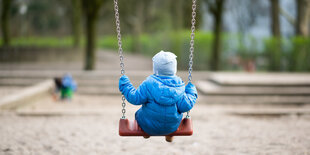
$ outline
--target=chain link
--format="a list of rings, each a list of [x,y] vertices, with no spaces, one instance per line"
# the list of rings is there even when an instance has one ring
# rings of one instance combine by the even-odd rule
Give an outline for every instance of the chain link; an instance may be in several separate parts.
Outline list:
[[[192,13],[191,28],[191,32],[190,39],[191,37],[190,43],[190,47],[189,51],[190,49],[189,62],[189,67],[188,71],[189,73],[188,78],[188,82],[191,82],[192,80],[193,63],[194,44],[195,31],[195,27],[196,19],[195,21],[196,13],[196,0],[192,0]],[[186,118],[190,118],[189,113],[191,111],[188,111],[186,115]]]
[[[126,114],[126,111],[125,106],[126,108],[125,98],[123,94],[122,96],[122,117],[120,118],[125,119],[126,119],[125,112]]]
[[[124,59],[122,46],[121,33],[120,25],[118,5],[118,0],[114,0],[115,19],[117,35],[118,45],[119,48],[118,49],[120,62],[120,66],[121,70],[120,72],[121,76],[125,74],[124,63]],[[125,119],[126,119],[125,113],[126,115],[126,107],[125,98],[123,94],[122,97],[122,117],[120,118]]]
[[[116,29],[117,33],[118,47],[119,47],[118,49],[120,61],[121,72],[121,76],[125,74],[124,64],[123,60],[124,61],[123,53],[122,44],[121,35],[121,31],[120,24],[119,15],[118,0],[114,0],[114,4],[115,16]]]
[[[189,74],[188,78],[188,82],[191,82],[192,78],[192,72],[193,60],[194,44],[195,31],[195,27],[196,19],[195,21],[196,13],[196,0],[192,0],[192,13],[191,28],[191,32],[190,39],[191,37],[190,43],[190,47],[189,64],[189,71],[188,69]]]

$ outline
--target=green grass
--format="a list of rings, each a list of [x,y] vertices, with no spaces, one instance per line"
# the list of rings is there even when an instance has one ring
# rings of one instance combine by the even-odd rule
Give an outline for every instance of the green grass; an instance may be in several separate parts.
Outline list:
[[[220,63],[221,70],[241,70],[243,69],[241,65],[232,64],[231,60],[234,58],[240,59],[242,61],[253,60],[256,64],[256,68],[261,71],[297,71],[301,72],[310,71],[310,38],[296,37],[287,39],[277,40],[273,38],[266,38],[263,40],[258,40],[250,36],[241,36],[238,34],[223,34],[222,38],[221,57]],[[179,32],[143,34],[137,38],[141,45],[140,53],[148,56],[152,56],[161,50],[174,52],[177,56],[179,67],[186,69],[188,65],[188,61],[190,36],[190,31],[179,31]],[[210,32],[197,31],[195,35],[194,69],[208,70],[211,57],[213,34]],[[74,45],[71,37],[34,37],[21,37],[12,39],[12,46],[27,47],[49,47],[54,48],[71,47]],[[117,51],[118,47],[117,39],[115,35],[99,36],[97,42],[97,47],[103,49],[109,49]],[[134,52],[134,40],[133,36],[127,35],[123,35],[122,40],[122,47],[125,52]],[[85,39],[82,39],[81,46],[82,48],[85,44]],[[0,38],[0,40],[0,46],[2,43]]]
[[[32,36],[34,37],[25,37],[13,38],[11,42],[11,46],[20,47],[56,47],[54,48],[61,47],[71,47],[73,46],[73,42],[71,37],[38,37]],[[2,40],[1,38],[0,45],[2,45]]]

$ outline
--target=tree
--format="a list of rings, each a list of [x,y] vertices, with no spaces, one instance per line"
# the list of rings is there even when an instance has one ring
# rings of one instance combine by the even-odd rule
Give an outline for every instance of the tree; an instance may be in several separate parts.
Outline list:
[[[135,0],[135,10],[134,8],[135,15],[130,19],[132,19],[131,23],[133,28],[133,52],[137,52],[137,53],[141,52],[141,46],[142,46],[140,41],[140,37],[143,31],[145,14],[145,7],[144,0]]]
[[[211,2],[211,0],[205,0],[205,1],[208,6],[207,6],[210,13],[212,14],[214,23],[213,28],[213,37],[214,35],[213,43],[210,65],[210,69],[214,71],[218,70],[219,68],[220,61],[221,45],[221,41],[222,23],[223,11],[225,0],[215,0]]]
[[[71,11],[72,15],[71,19],[73,20],[71,22],[72,26],[73,43],[74,48],[75,47],[78,47],[80,45],[81,31],[81,1],[79,0],[71,0],[72,4]]]
[[[122,7],[121,11],[123,12],[127,12],[125,14],[123,13],[122,15],[127,23],[128,23],[128,25],[131,29],[130,31],[132,35],[132,52],[137,53],[138,53],[142,51],[142,46],[140,37],[145,30],[146,25],[150,12],[150,8],[148,7],[152,5],[148,4],[153,1],[137,0],[128,0],[128,4],[124,3],[127,5],[123,7]],[[120,4],[123,5],[125,4]]]
[[[184,8],[184,0],[177,0],[179,1],[175,4],[171,6],[173,6],[173,10],[175,18],[174,17],[175,22],[172,23],[176,23],[174,25],[175,30],[181,30],[184,26],[183,27],[184,19],[183,21],[184,15],[183,16],[184,10],[183,12]]]
[[[10,34],[9,23],[9,17],[10,9],[12,1],[13,0],[2,0],[2,6],[1,23],[2,27],[1,27],[3,38],[3,46],[9,46],[10,44],[10,36],[9,32]]]
[[[271,11],[271,31],[273,36],[277,38],[280,38],[281,37],[280,20],[279,15],[280,11],[279,2],[278,0],[270,0],[271,4],[270,13]]]
[[[103,2],[103,0],[82,0],[83,9],[83,13],[85,17],[85,22],[86,41],[85,60],[84,69],[87,70],[93,70],[95,67],[95,61],[96,55],[95,51],[96,39],[96,24],[98,20],[99,11]]]
[[[310,1],[308,0],[296,0],[297,4],[296,6],[297,8],[297,13],[296,22],[295,31],[296,35],[305,36],[305,37],[309,35],[309,27],[310,9]]]
[[[279,17],[280,11],[279,0],[270,0],[271,4],[270,10],[271,20],[271,31],[274,38],[271,43],[271,47],[272,47],[268,53],[269,65],[269,69],[273,71],[277,71],[281,70],[282,57],[281,44],[281,36],[280,21]]]

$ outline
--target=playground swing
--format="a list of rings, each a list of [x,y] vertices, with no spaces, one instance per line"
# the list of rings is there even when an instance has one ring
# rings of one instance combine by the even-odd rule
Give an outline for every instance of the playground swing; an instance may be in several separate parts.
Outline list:
[[[119,135],[122,136],[150,136],[141,129],[138,124],[136,120],[132,121],[129,121],[125,116],[126,111],[125,106],[126,106],[125,99],[125,98],[122,94],[122,117],[120,118],[119,125]],[[192,0],[192,16],[191,23],[190,48],[189,63],[189,67],[188,71],[189,73],[188,78],[188,82],[191,82],[192,78],[192,69],[193,61],[194,43],[195,29],[196,5],[196,0]],[[118,50],[120,59],[121,75],[125,75],[125,72],[123,59],[124,59],[122,46],[120,24],[118,8],[118,0],[114,0],[114,6],[116,23],[116,27],[118,43]],[[194,133],[193,132],[192,122],[188,112],[187,111],[186,117],[182,119],[181,123],[176,131],[170,134],[164,136],[190,136]]]

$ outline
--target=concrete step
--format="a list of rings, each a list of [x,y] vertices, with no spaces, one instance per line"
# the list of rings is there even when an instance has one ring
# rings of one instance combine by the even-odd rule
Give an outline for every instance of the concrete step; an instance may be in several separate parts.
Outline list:
[[[0,86],[28,86],[33,85],[40,82],[44,80],[47,80],[47,78],[30,78],[32,79],[26,78],[0,78]]]
[[[213,73],[210,75],[209,80],[220,85],[225,86],[310,86],[310,74],[304,73],[244,73],[229,72],[225,73]]]
[[[92,71],[72,70],[65,70],[67,71],[59,70],[0,70],[0,78],[49,78],[60,77],[67,73],[69,73],[76,79],[95,79],[110,78],[114,78],[118,79],[120,76],[120,71],[118,70],[96,70]],[[139,78],[145,79],[147,77],[152,74],[153,74],[152,71],[134,70],[126,70],[126,75],[130,77],[130,79]],[[192,73],[193,77],[193,80],[198,79],[205,79],[209,76],[209,72],[200,72],[196,71]],[[184,81],[187,81],[188,72],[186,71],[178,71],[177,75],[181,77]]]
[[[270,95],[250,96],[241,96],[215,95],[203,95],[200,93],[198,93],[198,104],[202,103],[209,104],[234,104],[236,105],[241,104],[245,105],[260,104],[265,105],[263,104],[282,105],[299,105],[310,104],[310,96],[286,96]]]
[[[100,87],[84,86],[80,86],[77,91],[78,94],[89,95],[119,95],[121,94],[118,89],[118,87],[114,86],[106,86]]]
[[[310,95],[310,87],[304,86],[288,86],[284,87],[270,86],[253,86],[249,87],[243,86],[221,86],[209,81],[198,81],[196,87],[197,85],[197,88],[202,94],[207,95],[280,95],[291,96],[298,95],[296,96],[305,95]]]
[[[224,109],[220,111],[217,111],[217,113],[231,114],[232,115],[247,116],[264,117],[269,116],[274,117],[286,115],[309,115],[310,113],[310,108],[305,109],[297,108],[290,108],[292,109],[284,108],[265,108],[263,109],[246,109],[238,110],[240,109],[230,110],[226,110]],[[78,109],[54,109],[50,110],[42,109],[36,110],[24,109],[20,109],[16,111],[17,114],[21,116],[52,116],[73,115],[101,115],[106,114],[106,110],[100,109],[84,109],[80,108]],[[210,113],[214,111],[206,111]]]
[[[107,78],[105,77],[101,79],[98,78],[94,79],[85,79],[87,78],[82,79],[78,79],[76,80],[79,87],[81,86],[85,86],[100,87],[113,86],[118,87],[118,78]],[[33,85],[44,80],[48,80],[47,79],[41,78],[0,78],[0,86],[18,86],[22,87],[23,86],[28,86]],[[139,78],[135,78],[131,79],[132,84],[135,86],[137,86],[144,81],[144,77],[137,77]]]
[[[91,86],[96,87],[100,86],[98,87],[107,86],[114,86],[118,87],[119,79],[117,78],[106,78],[102,79],[91,79],[93,80],[87,79],[78,79],[77,82],[79,86]],[[131,83],[135,86],[137,86],[145,80],[144,78],[132,78],[134,79],[130,79]]]
[[[256,109],[250,108],[252,109],[227,110],[226,113],[235,115],[246,116],[257,116],[255,117],[262,116],[274,116],[291,115],[309,115],[310,113],[310,109],[309,107],[307,108],[264,108]]]
[[[0,78],[12,78],[16,77],[21,78],[47,78],[60,77],[67,73],[70,73],[73,77],[80,78],[87,78],[96,79],[104,77],[112,77],[119,78],[120,76],[120,71],[110,71],[112,70],[106,71],[97,71],[99,70],[92,71],[72,70],[62,71],[64,70],[0,70]],[[150,71],[126,71],[126,75],[127,75],[131,77],[138,77],[142,76],[146,77],[153,73]]]

